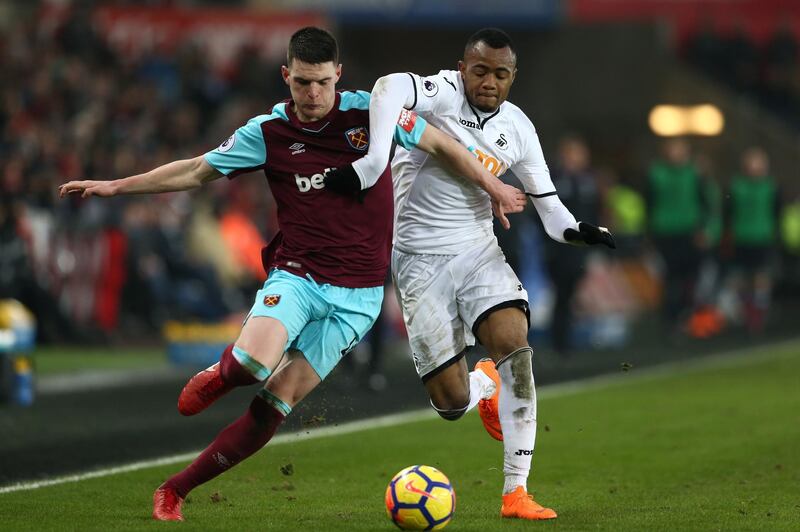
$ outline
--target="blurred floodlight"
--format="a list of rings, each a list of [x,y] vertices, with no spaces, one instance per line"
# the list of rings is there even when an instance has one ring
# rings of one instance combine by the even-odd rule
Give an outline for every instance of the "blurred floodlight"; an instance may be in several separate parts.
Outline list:
[[[651,111],[649,117],[649,123],[652,131],[659,136],[674,136],[683,134],[686,131],[685,116],[680,107],[671,105],[657,105]]]
[[[713,105],[709,104],[695,106],[689,109],[689,122],[693,133],[700,135],[714,136],[720,134],[724,127],[724,118],[720,109]]]
[[[714,136],[720,134],[724,127],[724,117],[719,108],[711,104],[692,106],[668,105],[656,105],[649,114],[649,124],[651,129],[656,135],[669,137],[670,136],[693,135]]]

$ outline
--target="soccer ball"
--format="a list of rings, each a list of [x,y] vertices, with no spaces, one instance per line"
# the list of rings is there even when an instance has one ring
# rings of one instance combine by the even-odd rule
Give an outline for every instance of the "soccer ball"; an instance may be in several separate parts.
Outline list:
[[[416,465],[405,468],[395,475],[386,489],[385,498],[387,513],[390,518],[399,528],[407,530],[436,530],[444,528],[450,521],[454,513],[456,500],[454,491],[448,478],[441,472],[435,468],[423,465]]]

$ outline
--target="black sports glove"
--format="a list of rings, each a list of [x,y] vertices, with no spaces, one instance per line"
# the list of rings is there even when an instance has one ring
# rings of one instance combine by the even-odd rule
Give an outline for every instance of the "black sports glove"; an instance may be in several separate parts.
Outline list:
[[[578,230],[569,228],[564,231],[564,238],[569,242],[576,243],[574,242],[583,243],[590,245],[603,244],[612,249],[616,249],[615,242],[610,232],[605,228],[598,227],[585,222],[578,222]]]
[[[324,174],[324,181],[326,188],[338,193],[346,195],[354,195],[361,192],[361,182],[351,163],[339,168],[326,170]]]

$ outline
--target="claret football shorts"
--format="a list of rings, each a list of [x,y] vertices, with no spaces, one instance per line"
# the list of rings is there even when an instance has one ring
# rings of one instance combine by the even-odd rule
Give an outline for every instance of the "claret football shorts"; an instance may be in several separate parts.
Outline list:
[[[278,269],[273,269],[261,290],[257,292],[254,304],[247,318],[256,317],[270,317],[278,320],[286,327],[288,334],[286,349],[300,350],[321,379],[325,378],[341,359],[347,353],[361,341],[372,326],[381,310],[383,298],[383,286],[364,288],[349,288],[317,283],[309,276],[303,277]]]
[[[491,238],[473,245],[459,255],[427,255],[406,253],[395,249],[392,255],[392,271],[395,287],[402,311],[417,372],[423,378],[441,366],[451,363],[466,347],[475,343],[474,329],[491,310],[515,305],[528,313],[528,295],[508,263],[495,238]]]

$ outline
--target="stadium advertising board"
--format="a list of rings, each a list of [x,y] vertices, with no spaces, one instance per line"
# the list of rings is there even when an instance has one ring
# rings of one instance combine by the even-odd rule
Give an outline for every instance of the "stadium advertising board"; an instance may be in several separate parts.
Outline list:
[[[281,60],[286,52],[286,44],[293,33],[305,25],[328,26],[327,18],[318,13],[290,12],[256,12],[242,9],[186,8],[164,8],[125,6],[107,6],[96,9],[95,21],[101,32],[115,49],[134,57],[155,51],[171,50],[183,44],[193,44],[202,48],[215,65],[224,68],[243,47],[256,47],[266,59]]]
[[[797,0],[602,0],[569,0],[567,12],[568,19],[577,22],[607,22],[665,20],[670,22],[674,25],[676,36],[680,42],[703,25],[710,24],[717,30],[730,31],[739,26],[743,27],[751,37],[758,41],[769,38],[779,23],[792,25],[796,33],[800,34],[800,13]]]
[[[427,0],[338,0],[334,3],[327,0],[293,0],[289,2],[283,2],[287,7],[307,9],[322,10],[335,17],[342,24],[357,24],[362,25],[390,23],[404,25],[433,24],[437,26],[450,25],[475,25],[479,26],[494,25],[513,26],[552,25],[559,19],[562,1],[556,0],[495,0],[488,2],[481,0],[438,0],[434,2]]]

